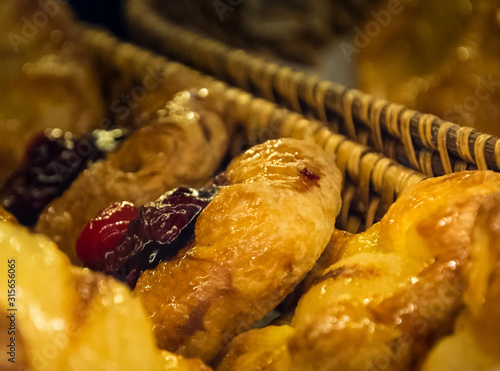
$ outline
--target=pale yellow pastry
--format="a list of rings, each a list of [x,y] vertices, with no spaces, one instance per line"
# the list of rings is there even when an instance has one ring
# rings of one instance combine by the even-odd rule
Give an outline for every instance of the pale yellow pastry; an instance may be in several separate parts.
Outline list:
[[[176,370],[184,371],[209,370],[201,361],[186,359],[156,348],[150,324],[139,301],[131,296],[128,288],[114,279],[80,268],[71,266],[68,258],[46,236],[30,234],[25,228],[0,221],[0,259],[5,266],[5,276],[0,282],[2,293],[0,304],[1,326],[0,338],[5,350],[7,345],[14,344],[8,347],[9,354],[4,353],[0,359],[0,369],[7,371],[20,369],[62,371],[113,370],[149,370],[153,371]]]

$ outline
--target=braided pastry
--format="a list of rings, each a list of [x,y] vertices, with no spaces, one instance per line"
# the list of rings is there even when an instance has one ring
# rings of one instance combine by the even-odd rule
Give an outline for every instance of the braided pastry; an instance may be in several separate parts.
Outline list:
[[[133,292],[142,302],[154,325],[154,330],[159,347],[190,357],[199,357],[206,361],[212,360],[232,337],[249,328],[283,300],[312,268],[331,237],[336,216],[340,210],[341,176],[333,161],[317,145],[292,139],[270,141],[254,147],[232,161],[226,172],[227,183],[201,213],[196,223],[194,241],[173,258],[162,262],[155,268],[142,273]]]
[[[469,261],[467,287],[463,294],[465,306],[459,315],[454,327],[454,333],[442,339],[431,351],[422,369],[426,371],[433,371],[472,370],[479,371],[496,370],[500,365],[500,318],[498,314],[500,310],[500,200],[500,193],[494,193],[482,205],[478,213],[472,232],[472,239],[473,245]]]
[[[124,143],[122,147],[103,161],[97,162],[79,176],[62,196],[51,203],[41,215],[35,230],[52,238],[69,257],[74,264],[79,263],[75,250],[76,240],[84,225],[100,211],[113,202],[128,201],[140,206],[156,198],[173,187],[184,185],[196,186],[205,183],[216,169],[226,153],[229,125],[223,121],[219,113],[211,110],[215,106],[211,94],[205,89],[193,92],[181,92],[160,111],[154,119],[131,135]]]
[[[483,245],[479,245],[473,240],[478,227],[478,209],[500,198],[491,196],[500,188],[500,174],[489,172],[466,172],[423,181],[405,192],[395,203],[380,222],[359,235],[336,233],[332,242],[313,272],[308,289],[301,299],[290,325],[274,326],[246,332],[233,340],[218,370],[405,370],[418,369],[433,343],[444,334],[450,332],[458,312],[476,291],[466,289],[474,281],[480,282],[481,292],[487,300],[492,299],[494,308],[498,289],[497,279],[492,270],[481,274],[477,266],[488,254],[488,246],[498,239],[498,225],[481,239]],[[497,252],[491,267],[496,271],[499,256]],[[480,295],[475,300],[474,307],[480,308]],[[483,257],[475,262],[476,269],[471,269],[471,261]],[[445,353],[450,348],[442,347],[440,352]],[[489,290],[486,277],[491,277]],[[490,346],[499,343],[485,341]],[[481,279],[473,278],[479,274]]]

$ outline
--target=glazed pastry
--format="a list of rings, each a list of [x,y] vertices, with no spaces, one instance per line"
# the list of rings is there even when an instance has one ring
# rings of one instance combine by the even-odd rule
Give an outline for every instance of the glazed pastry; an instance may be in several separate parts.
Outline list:
[[[498,351],[500,344],[500,317],[498,316],[500,303],[500,193],[495,193],[484,203],[479,211],[472,233],[473,248],[469,265],[468,286],[463,295],[465,307],[461,312],[455,324],[453,334],[444,338],[437,343],[430,353],[422,369],[424,371],[435,371],[467,370],[484,371],[498,369],[500,365],[500,355]]]
[[[0,184],[4,182],[7,176],[18,166],[27,143],[33,135],[47,128],[59,128],[79,135],[98,125],[104,113],[99,80],[88,49],[84,45],[80,28],[74,21],[68,7],[60,1],[5,0],[0,3],[0,33],[4,36],[0,42],[0,88],[2,92],[0,103]]]
[[[0,222],[0,260],[7,265],[15,285],[11,296],[3,295],[0,303],[1,327],[0,339],[9,353],[4,353],[0,359],[0,369],[7,371],[25,369],[61,371],[72,370],[141,370],[162,371],[169,370],[202,371],[211,369],[198,360],[188,360],[156,348],[150,324],[139,301],[131,296],[128,288],[112,278],[84,269],[71,266],[67,257],[46,236],[30,234],[25,228],[6,222]],[[8,293],[8,280],[4,279],[0,284],[3,293]]]
[[[316,269],[309,288],[300,300],[290,325],[269,327],[244,333],[233,340],[218,370],[378,370],[415,370],[419,368],[431,346],[442,335],[450,332],[460,309],[475,294],[474,305],[479,309],[482,296],[496,295],[497,281],[490,281],[490,287],[486,293],[487,278],[496,276],[478,270],[488,253],[488,246],[499,238],[498,229],[490,229],[487,235],[476,234],[481,217],[477,211],[495,200],[495,211],[498,207],[498,196],[491,196],[499,190],[500,174],[480,171],[461,173],[425,180],[409,189],[394,203],[382,220],[365,232],[357,235],[337,233]],[[480,281],[481,291],[466,289],[471,279]],[[479,257],[475,271],[471,269],[470,261]],[[498,259],[490,266],[496,270]],[[497,343],[485,341],[490,346]],[[497,305],[493,298],[493,307]]]
[[[248,329],[282,301],[312,268],[331,237],[336,217],[340,210],[342,178],[332,158],[328,157],[317,145],[293,139],[280,139],[255,146],[231,162],[225,173],[225,184],[201,212],[195,226],[194,237],[180,252],[141,274],[133,292],[141,301],[154,324],[154,331],[159,347],[190,357],[197,357],[210,362],[235,335]],[[165,218],[159,217],[158,222],[148,224],[164,225]],[[175,196],[178,190],[161,198]],[[171,210],[176,205],[168,203]],[[152,214],[152,210],[141,214]]]
[[[77,178],[63,195],[50,204],[41,215],[35,230],[52,238],[69,257],[73,263],[80,264],[75,252],[76,241],[84,225],[92,218],[112,202],[129,201],[139,206],[158,197],[171,188],[183,185],[199,186],[205,183],[218,167],[226,152],[230,122],[224,122],[219,113],[212,109],[217,106],[208,90],[201,89],[197,91],[180,93],[146,125],[133,133],[116,152],[112,153],[103,161],[98,162],[82,173]]]

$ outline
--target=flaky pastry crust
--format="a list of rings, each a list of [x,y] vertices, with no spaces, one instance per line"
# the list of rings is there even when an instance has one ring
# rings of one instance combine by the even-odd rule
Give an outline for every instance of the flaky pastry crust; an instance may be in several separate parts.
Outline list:
[[[1,327],[0,339],[5,346],[14,338],[13,362],[9,362],[5,355],[0,358],[0,369],[7,371],[20,369],[61,371],[74,370],[139,370],[162,371],[170,370],[187,371],[207,371],[211,369],[198,360],[188,360],[165,351],[161,351],[156,347],[150,324],[139,301],[131,296],[129,288],[112,278],[77,267],[71,266],[67,257],[45,236],[32,234],[22,227],[0,221],[0,259],[6,264],[11,264],[15,282],[15,301],[8,301],[6,295],[2,295],[0,303]],[[15,333],[8,334],[7,329],[12,325],[7,315],[14,316]],[[2,292],[7,293],[7,279],[0,281]]]
[[[430,348],[437,339],[452,329],[456,317],[463,305],[471,271],[469,265],[474,251],[473,234],[480,207],[490,202],[490,196],[500,188],[500,174],[480,171],[460,173],[423,181],[405,192],[393,205],[381,221],[365,232],[357,235],[337,233],[312,275],[309,289],[300,300],[291,324],[286,326],[273,326],[247,332],[234,339],[218,369],[222,371],[231,370],[409,370],[418,369]]]
[[[206,361],[212,360],[232,337],[249,328],[283,300],[310,270],[330,239],[337,214],[340,210],[342,178],[333,161],[318,145],[292,139],[280,139],[255,146],[231,162],[226,172],[228,183],[201,213],[195,228],[195,241],[172,260],[160,263],[156,269],[146,271],[141,275],[133,292],[142,302],[154,324],[154,330],[159,347],[190,357],[199,357]]]
[[[211,110],[210,94],[206,89],[198,91],[180,93],[145,126],[136,131],[124,142],[123,146],[104,160],[94,164],[77,178],[61,197],[52,202],[41,215],[34,230],[51,237],[69,257],[74,264],[79,263],[75,250],[76,241],[84,225],[112,202],[128,201],[140,206],[155,199],[168,190],[180,186],[198,186],[204,184],[217,169],[226,152],[228,141],[228,128],[219,113]]]

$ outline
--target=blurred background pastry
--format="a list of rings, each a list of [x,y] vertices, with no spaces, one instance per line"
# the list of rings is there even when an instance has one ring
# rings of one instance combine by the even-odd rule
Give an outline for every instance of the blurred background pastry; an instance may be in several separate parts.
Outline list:
[[[0,183],[4,182],[6,178],[20,163],[26,146],[31,137],[47,128],[59,128],[65,131],[70,131],[78,135],[97,127],[103,115],[103,104],[101,94],[101,82],[97,74],[90,50],[84,45],[80,27],[75,23],[70,8],[58,1],[10,0],[0,2],[0,34],[5,35],[0,42],[0,88],[2,92],[0,99]]]
[[[401,0],[400,5],[401,11],[389,18],[386,23],[378,23],[378,28],[373,26],[374,19],[369,17],[361,30],[365,32],[366,39],[356,52],[359,62],[358,69],[360,89],[369,93],[396,103],[400,103],[421,112],[434,114],[445,120],[475,128],[479,131],[496,135],[500,135],[500,47],[498,40],[500,33],[500,2],[496,0],[444,0],[440,1],[424,0]],[[389,8],[391,1],[383,1],[374,12],[381,12]]]

